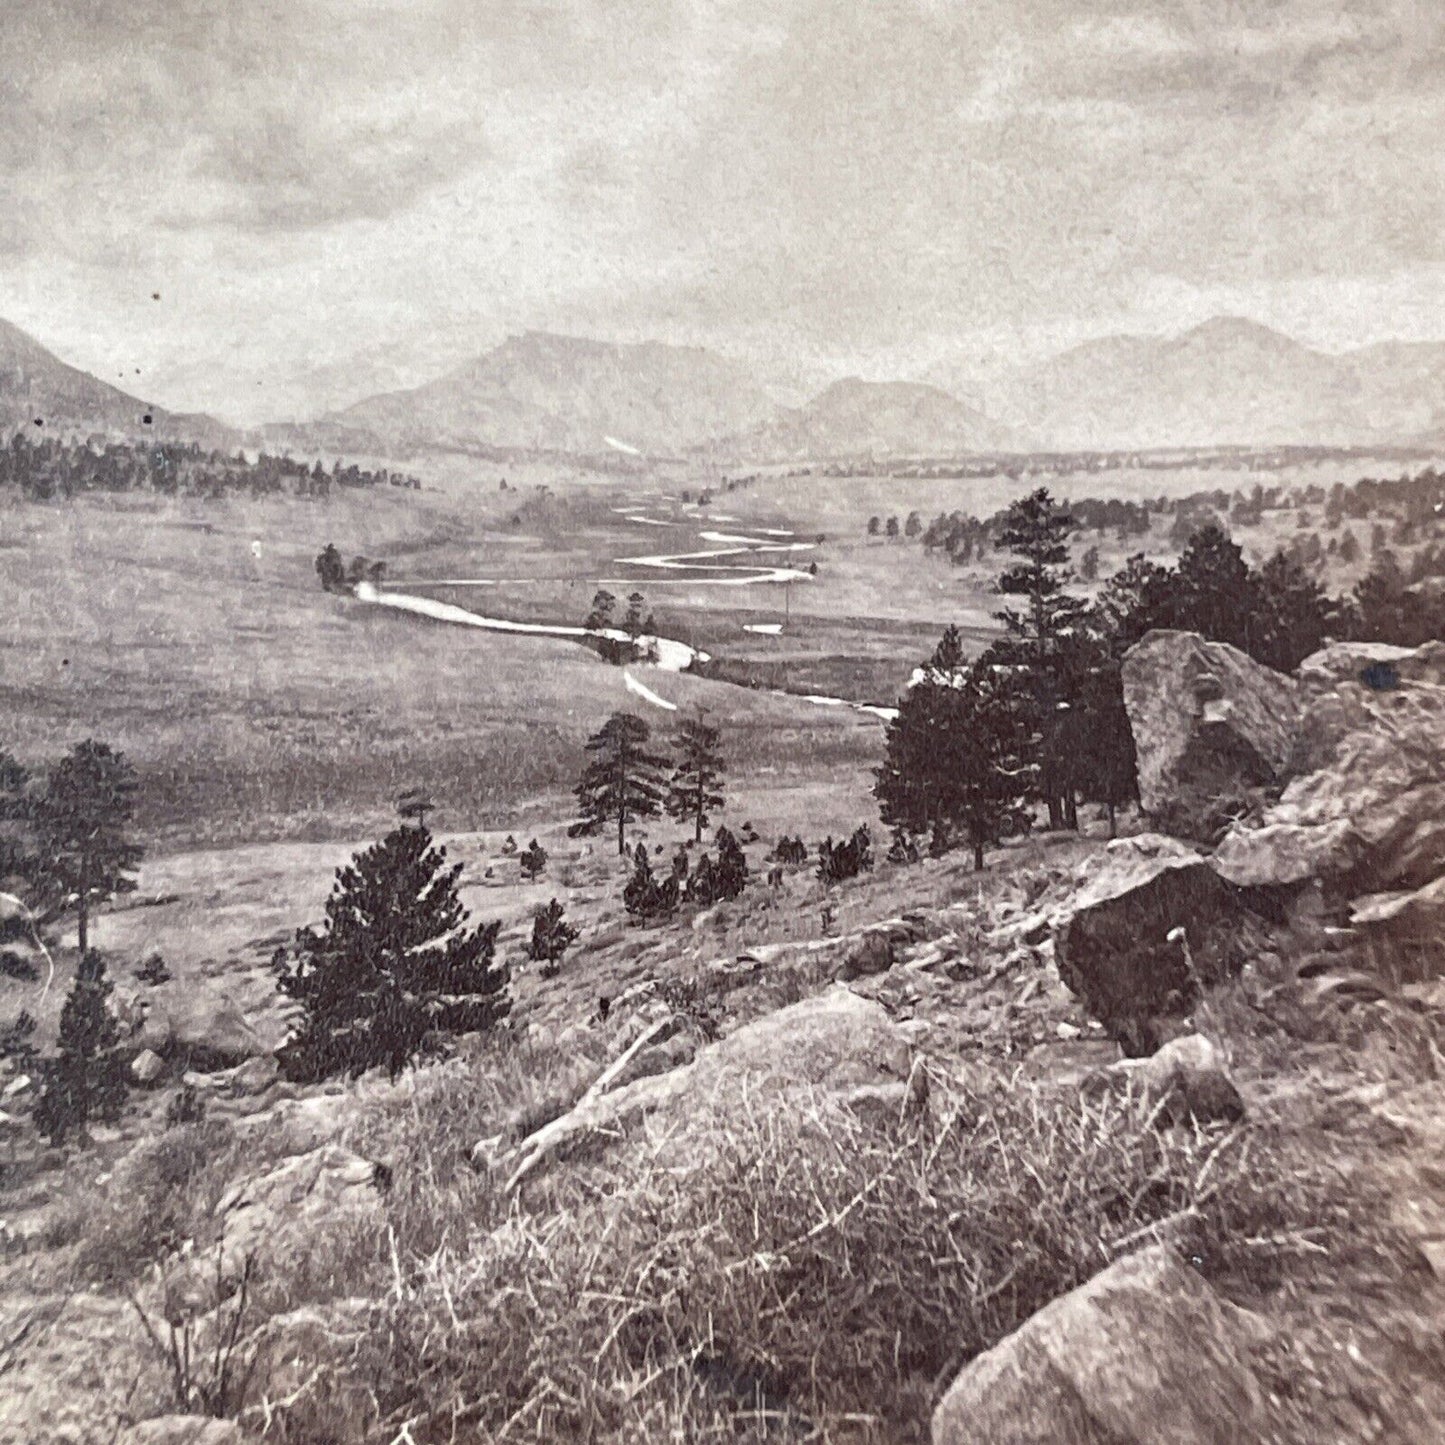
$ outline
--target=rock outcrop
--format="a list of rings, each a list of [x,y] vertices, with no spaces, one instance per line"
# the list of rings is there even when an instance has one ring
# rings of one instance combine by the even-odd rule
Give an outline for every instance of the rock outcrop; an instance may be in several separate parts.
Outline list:
[[[1236,891],[1215,872],[1207,858],[1172,838],[1147,834],[1115,841],[1089,861],[1067,898],[1052,912],[1054,953],[1061,979],[1131,1054],[1150,1054],[1159,1042],[1155,1020],[1186,1012],[1201,986],[1236,973],[1246,958],[1248,928]]]
[[[1186,632],[1161,630],[1150,633],[1125,656],[1122,672],[1124,698],[1137,750],[1141,807],[1162,832],[1210,844],[1233,818],[1258,810],[1266,793],[1281,784],[1295,747],[1300,717],[1299,689],[1292,679],[1263,666],[1233,647]]]
[[[117,998],[117,1017],[133,1022],[134,1032],[129,1041],[137,1049],[147,1049],[182,1066],[201,1069],[224,1068],[267,1053],[266,1047],[235,1000],[206,985],[175,982],[148,989],[135,998]]]
[[[910,1083],[913,1050],[882,1007],[837,984],[822,993],[768,1015],[700,1051],[690,1064],[600,1093],[591,1090],[573,1110],[529,1136],[509,1158],[499,1161],[512,1188],[589,1139],[626,1140],[646,1119],[655,1149],[663,1149],[684,1168],[701,1164],[743,1111],[774,1108],[805,1099],[847,1105],[850,1096],[863,1087]],[[473,1154],[480,1164],[491,1157],[485,1143]]]
[[[1215,863],[1222,876],[1243,886],[1290,885],[1317,877],[1339,896],[1420,890],[1445,873],[1445,643],[1412,650],[1340,643],[1308,658],[1300,669],[1303,710],[1290,781],[1259,827],[1237,826],[1220,843]]]
[[[941,1400],[932,1421],[932,1445],[1155,1445],[1222,1445],[1271,1438],[1263,1395],[1254,1373],[1237,1316],[1169,1248],[1159,1246],[1115,1263],[1084,1285],[1045,1307],[1005,1340],[967,1365]]]

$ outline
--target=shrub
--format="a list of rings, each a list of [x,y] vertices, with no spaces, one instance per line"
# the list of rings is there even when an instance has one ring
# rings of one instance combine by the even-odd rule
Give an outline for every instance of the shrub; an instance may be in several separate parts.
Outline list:
[[[564,906],[556,899],[552,899],[548,905],[535,913],[529,948],[529,958],[543,963],[543,973],[549,976],[556,973],[567,950],[579,935],[580,929],[564,920]]]
[[[84,1134],[91,1120],[115,1121],[123,1109],[127,1092],[126,1066],[118,1047],[118,1029],[106,1003],[111,990],[100,955],[92,950],[82,956],[73,985],[62,1009],[57,1053],[45,1059],[41,1067],[41,1089],[34,1113],[35,1126],[55,1146],[74,1133]]]
[[[858,828],[848,840],[835,844],[830,836],[818,846],[818,876],[826,884],[831,885],[848,880],[873,867],[871,836],[867,827],[863,825]]]
[[[546,852],[534,838],[519,857],[519,865],[523,879],[533,881],[539,877],[545,869],[548,859]]]

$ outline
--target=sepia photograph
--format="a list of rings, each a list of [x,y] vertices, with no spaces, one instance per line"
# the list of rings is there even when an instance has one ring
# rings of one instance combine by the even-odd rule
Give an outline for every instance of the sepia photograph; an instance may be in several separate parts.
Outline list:
[[[9,0],[0,19],[0,1445],[1428,1445],[1445,1439],[1445,14],[1441,0]]]

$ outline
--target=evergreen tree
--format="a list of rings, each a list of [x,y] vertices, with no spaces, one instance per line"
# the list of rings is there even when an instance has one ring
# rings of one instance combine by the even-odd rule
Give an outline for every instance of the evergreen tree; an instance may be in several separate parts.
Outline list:
[[[92,950],[82,955],[72,988],[61,1011],[57,1052],[41,1065],[41,1088],[33,1115],[36,1128],[54,1145],[60,1145],[72,1131],[83,1135],[90,1120],[113,1122],[120,1114],[126,1098],[126,1065],[119,1047],[118,1027],[106,1004],[112,987],[106,978],[104,963],[99,954]]]
[[[900,528],[898,519],[895,515],[888,518],[885,529],[888,540],[897,540],[900,534]]]
[[[665,773],[669,760],[646,750],[651,734],[646,724],[636,716],[626,712],[614,714],[585,745],[592,756],[575,790],[582,816],[569,830],[570,837],[593,834],[615,820],[619,855],[626,855],[626,825],[638,819],[658,816],[666,788]]]
[[[564,920],[564,906],[554,897],[547,906],[536,911],[529,948],[529,957],[544,964],[543,974],[549,976],[556,973],[566,952],[579,936],[580,929]]]
[[[1124,567],[1110,578],[1098,596],[1094,609],[1098,628],[1109,640],[1114,655],[1119,658],[1151,629],[1172,626],[1172,572],[1149,560],[1141,553],[1130,557]]]
[[[1051,825],[1056,826],[1074,817],[1074,793],[1067,770],[1058,768],[1057,724],[1060,713],[1071,705],[1078,670],[1075,644],[1087,610],[1085,602],[1066,590],[1074,575],[1069,568],[1069,540],[1078,525],[1067,507],[1057,501],[1042,487],[1011,506],[1005,513],[997,545],[1017,558],[997,579],[999,592],[1024,599],[1023,608],[1006,608],[995,615],[1005,626],[1007,636],[989,650],[1000,676],[1013,676],[1026,684],[1016,699],[1037,746],[1035,780],[1048,807]]]
[[[627,600],[627,609],[622,625],[624,631],[635,640],[643,633],[645,626],[643,612],[645,605],[645,597],[640,591],[630,594]]]
[[[721,789],[723,762],[720,752],[720,729],[707,722],[705,713],[700,711],[696,716],[685,718],[673,740],[676,760],[665,803],[668,813],[679,822],[692,824],[695,842],[701,842],[705,828],[709,826],[711,812],[724,806],[724,798]]]
[[[42,889],[60,911],[76,910],[79,950],[83,956],[89,949],[89,920],[92,907],[136,887],[133,875],[144,853],[132,840],[128,829],[133,815],[136,774],[123,754],[98,741],[88,740],[73,747],[49,775],[44,793],[34,808],[37,860]]]
[[[302,1018],[278,1056],[290,1078],[310,1081],[339,1074],[357,1075],[381,1064],[394,1076],[411,1061],[436,1049],[444,1035],[487,1029],[509,1010],[506,968],[493,963],[498,922],[470,928],[457,891],[462,864],[447,865],[446,853],[423,827],[401,826],[338,870],[322,930],[299,929],[292,951],[280,950],[273,961],[281,991],[301,1004]]]
[[[544,871],[549,856],[534,837],[529,846],[519,854],[519,866],[523,878],[528,881],[535,881]]]
[[[677,908],[682,892],[680,881],[675,873],[659,883],[652,871],[646,846],[639,841],[633,853],[634,869],[623,891],[624,906],[629,915],[643,922],[670,915]]]
[[[736,837],[725,826],[717,831],[716,840],[718,856],[715,872],[715,887],[717,896],[722,899],[733,899],[741,895],[745,888],[749,874],[746,856]]]
[[[1015,645],[1010,651],[1038,677],[1046,677],[1059,641],[1080,619],[1086,604],[1065,590],[1073,575],[1068,566],[1070,557],[1069,539],[1076,529],[1076,521],[1066,506],[1055,501],[1046,489],[1041,488],[1007,508],[996,545],[1018,559],[997,578],[999,592],[1022,599],[1023,609],[1006,608],[997,614]]]
[[[1016,688],[1010,688],[1007,669],[991,661],[979,660],[955,687],[923,681],[900,700],[898,717],[887,724],[885,761],[876,774],[875,792],[884,823],[917,835],[943,828],[962,832],[974,847],[975,867],[982,869],[984,848],[998,841],[1008,824],[1019,815],[1020,803],[1036,771],[1029,759],[1031,740],[1023,722]]]
[[[1208,639],[1227,643],[1247,652],[1251,650],[1251,630],[1259,606],[1254,579],[1239,547],[1218,524],[1210,524],[1193,533],[1181,556],[1173,577],[1171,614],[1167,625],[1200,633]]]
[[[1085,683],[1075,709],[1078,720],[1075,742],[1083,765],[1080,776],[1080,791],[1085,799],[1105,805],[1111,839],[1117,835],[1117,810],[1138,798],[1137,762],[1134,739],[1124,702],[1118,662],[1111,658],[1102,662]]]
[[[609,592],[601,588],[594,596],[590,610],[583,624],[585,629],[593,633],[602,634],[615,629],[614,616],[617,599]],[[615,638],[600,636],[597,644],[600,655],[608,662],[616,665],[626,661],[626,647]]]
[[[1299,564],[1280,550],[1261,567],[1254,587],[1257,611],[1250,628],[1251,653],[1260,661],[1282,672],[1292,672],[1305,658],[1321,648],[1335,620],[1336,610],[1320,585]]]

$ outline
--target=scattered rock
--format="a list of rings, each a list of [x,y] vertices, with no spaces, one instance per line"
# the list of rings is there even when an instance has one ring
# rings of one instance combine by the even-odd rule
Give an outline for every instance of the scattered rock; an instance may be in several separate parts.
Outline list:
[[[653,1145],[685,1168],[698,1167],[710,1156],[714,1144],[748,1112],[782,1106],[791,1098],[806,1098],[814,1104],[845,1101],[859,1087],[892,1083],[907,1084],[912,1074],[912,1049],[881,1006],[839,984],[824,992],[766,1016],[699,1051],[692,1063],[585,1100],[574,1109],[522,1141],[507,1164],[512,1188],[587,1140],[625,1141],[645,1118],[652,1124]],[[486,1152],[480,1144],[473,1158],[482,1159]]]
[[[867,930],[850,951],[844,963],[841,976],[845,980],[852,980],[886,972],[895,963],[895,949],[894,940],[884,928]]]
[[[1293,751],[1300,718],[1299,692],[1293,680],[1258,663],[1239,650],[1185,631],[1153,631],[1126,654],[1122,669],[1124,699],[1137,749],[1141,807],[1163,831],[1202,842],[1212,842],[1232,818],[1258,809],[1264,791],[1280,785]]]
[[[133,1042],[168,1059],[178,1059],[187,1067],[202,1069],[224,1068],[266,1053],[266,1047],[233,999],[207,986],[193,983],[167,983],[148,990],[139,1002],[145,1013]]]
[[[166,1066],[164,1060],[156,1053],[149,1049],[144,1049],[131,1061],[130,1071],[133,1081],[143,1087],[156,1083],[161,1079],[165,1072]]]
[[[1202,1035],[1193,1034],[1170,1041],[1147,1059],[1120,1061],[1103,1072],[1105,1086],[1128,1082],[1141,1090],[1148,1103],[1163,1103],[1161,1118],[1168,1122],[1183,1122],[1191,1119],[1200,1123],[1219,1121],[1237,1122],[1245,1116],[1245,1106],[1216,1046]]]
[[[382,1188],[387,1175],[377,1164],[333,1143],[307,1153],[288,1158],[258,1174],[234,1182],[216,1205],[213,1216],[221,1226],[221,1274],[227,1280],[239,1279],[247,1256],[273,1261],[307,1250],[310,1240],[348,1224],[383,1221]],[[202,1263],[200,1284],[215,1281],[215,1255]]]
[[[1234,1445],[1235,1441],[1271,1439],[1264,1400],[1233,1312],[1169,1248],[1158,1246],[1113,1264],[1084,1285],[1046,1306],[1014,1333],[966,1366],[950,1387],[932,1418],[932,1445],[1153,1445],[1167,1439],[1171,1445]]]

